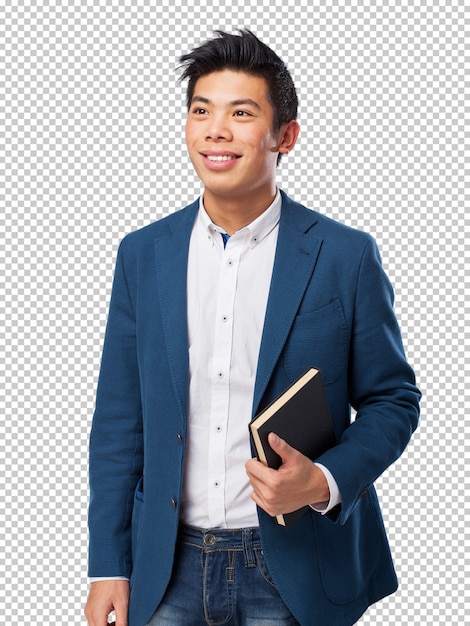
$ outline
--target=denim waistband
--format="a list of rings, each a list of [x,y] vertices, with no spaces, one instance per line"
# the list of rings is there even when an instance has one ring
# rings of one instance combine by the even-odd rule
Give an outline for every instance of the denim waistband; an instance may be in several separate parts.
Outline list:
[[[243,551],[245,555],[245,560],[248,567],[253,566],[255,562],[254,550],[261,549],[261,541],[259,528],[222,529],[218,528],[214,529],[204,529],[181,524],[179,529],[178,540],[183,543],[192,545],[204,550],[206,553],[230,550],[236,550]]]

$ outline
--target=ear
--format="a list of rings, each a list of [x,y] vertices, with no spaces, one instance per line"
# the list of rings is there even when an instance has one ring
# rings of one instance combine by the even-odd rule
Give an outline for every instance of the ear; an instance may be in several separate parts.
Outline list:
[[[296,120],[291,120],[291,121],[281,126],[279,137],[279,143],[278,152],[282,154],[286,154],[290,152],[293,148],[297,140],[300,130],[300,126]]]

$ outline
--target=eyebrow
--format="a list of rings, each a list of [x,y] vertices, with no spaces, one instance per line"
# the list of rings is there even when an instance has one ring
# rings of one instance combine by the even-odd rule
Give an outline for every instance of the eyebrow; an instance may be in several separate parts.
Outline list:
[[[258,110],[261,110],[261,106],[255,101],[249,98],[245,99],[238,99],[231,101],[227,103],[227,107],[230,108],[234,106],[241,106],[248,105],[252,106]],[[192,105],[198,102],[206,104],[213,104],[210,99],[200,96],[196,96],[191,99],[190,105]]]

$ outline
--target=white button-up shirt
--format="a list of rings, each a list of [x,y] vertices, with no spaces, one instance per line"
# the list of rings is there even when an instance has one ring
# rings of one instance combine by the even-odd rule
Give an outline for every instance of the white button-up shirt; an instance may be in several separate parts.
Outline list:
[[[226,231],[213,223],[204,208],[202,199],[191,237],[188,263],[187,292],[190,377],[189,394],[189,416],[181,515],[184,523],[203,528],[238,528],[258,525],[256,506],[251,497],[252,489],[243,466],[251,455],[248,425],[251,418],[257,364],[276,248],[281,207],[279,190],[272,205],[252,223],[237,231],[229,239],[225,247],[221,233]],[[334,481],[325,468],[320,468],[326,473],[328,482]],[[330,502],[329,509],[339,500],[337,495]]]

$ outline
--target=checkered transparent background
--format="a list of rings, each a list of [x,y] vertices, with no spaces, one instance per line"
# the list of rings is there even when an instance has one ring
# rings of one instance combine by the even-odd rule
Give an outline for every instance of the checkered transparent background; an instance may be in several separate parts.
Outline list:
[[[378,482],[379,491],[401,585],[398,593],[371,608],[359,623],[415,626],[470,623],[469,420],[470,399],[466,377],[469,362],[469,207],[469,4],[462,0],[351,2],[323,0],[263,0],[237,3],[131,0],[15,1],[0,1],[0,192],[1,440],[0,624],[85,624],[82,611],[87,589],[86,564],[87,442],[116,249],[123,235],[187,204],[200,192],[183,144],[184,87],[177,84],[177,57],[211,35],[213,29],[250,28],[285,59],[294,76],[301,101],[301,138],[294,152],[282,161],[278,182],[294,198],[330,216],[372,233],[377,239],[397,295],[397,310],[407,350],[424,394],[421,426],[404,455]]]

